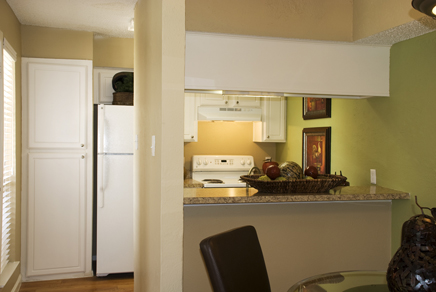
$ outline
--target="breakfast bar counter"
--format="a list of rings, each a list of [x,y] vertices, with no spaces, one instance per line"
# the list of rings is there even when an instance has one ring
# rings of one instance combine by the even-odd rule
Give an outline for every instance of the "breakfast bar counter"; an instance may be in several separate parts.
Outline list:
[[[261,245],[270,279],[271,291],[286,291],[296,282],[314,275],[338,271],[355,270],[386,270],[392,256],[391,243],[391,228],[392,206],[395,200],[407,200],[411,198],[409,193],[376,186],[339,186],[326,193],[274,194],[260,193],[254,188],[184,188],[184,273],[184,291],[195,292],[212,292],[208,276],[199,249],[199,242],[208,236],[246,225],[251,225],[256,228]]]
[[[373,185],[374,186],[340,186],[332,189],[327,193],[303,193],[281,194],[259,193],[255,188],[184,188],[184,205],[219,204],[270,203],[303,202],[317,202],[340,201],[361,201],[384,200],[389,200],[410,199],[410,193],[399,191]]]

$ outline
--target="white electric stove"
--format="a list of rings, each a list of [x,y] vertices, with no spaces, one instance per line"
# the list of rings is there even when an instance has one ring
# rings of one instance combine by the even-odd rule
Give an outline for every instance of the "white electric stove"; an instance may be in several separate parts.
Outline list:
[[[249,171],[254,165],[254,161],[253,156],[245,155],[194,155],[192,158],[192,179],[203,183],[205,188],[239,188],[246,187],[246,183],[239,180],[241,175],[247,175]]]

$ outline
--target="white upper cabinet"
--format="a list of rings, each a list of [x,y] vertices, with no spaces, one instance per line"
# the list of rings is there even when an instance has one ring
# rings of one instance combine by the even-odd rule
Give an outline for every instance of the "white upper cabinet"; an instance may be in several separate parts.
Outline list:
[[[105,68],[94,68],[94,104],[112,104],[113,100],[113,95],[114,91],[112,85],[112,80],[114,75],[120,72],[133,72],[133,69],[113,68]]]
[[[185,97],[184,126],[184,142],[198,142],[198,130],[197,113],[197,109],[199,97],[198,97],[193,93],[185,93]]]
[[[93,122],[88,117],[87,100],[90,100],[92,96],[91,86],[88,80],[92,73],[89,66],[89,61],[78,61],[74,60],[52,61],[47,59],[43,61],[37,60],[26,60],[26,73],[24,76],[24,88],[28,97],[27,102],[24,106],[28,108],[28,147],[35,149],[39,148],[54,149],[78,149],[86,147],[89,141],[87,141],[87,133],[88,123]]]
[[[253,142],[286,142],[286,98],[284,97],[276,98],[262,97],[262,120],[258,122],[253,122]]]
[[[260,97],[254,96],[230,95],[206,94],[196,94],[200,97],[199,105],[204,106],[219,106],[240,107],[260,107]]]
[[[231,99],[232,103],[230,103],[234,106],[253,107],[261,107],[261,98],[256,96],[232,96]]]
[[[316,41],[306,41],[278,38],[218,34],[195,32],[186,32],[185,89],[245,91],[268,92],[280,92],[292,94],[299,96],[321,96],[357,98],[375,96],[389,96],[389,65],[390,47]]]
[[[216,94],[197,94],[195,95],[199,96],[200,102],[199,100],[199,105],[204,106],[226,106],[229,104],[229,100],[227,96],[220,95]]]

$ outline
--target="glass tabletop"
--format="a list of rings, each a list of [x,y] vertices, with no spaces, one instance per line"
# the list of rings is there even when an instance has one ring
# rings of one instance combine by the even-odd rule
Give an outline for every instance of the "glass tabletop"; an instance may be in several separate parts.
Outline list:
[[[343,272],[339,272],[317,275],[298,282],[289,289],[288,292],[389,292],[386,279],[386,271],[345,271]]]

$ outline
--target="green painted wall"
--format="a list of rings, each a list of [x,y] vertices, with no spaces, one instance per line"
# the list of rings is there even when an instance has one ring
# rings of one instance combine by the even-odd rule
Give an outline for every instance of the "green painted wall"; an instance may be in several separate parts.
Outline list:
[[[277,157],[278,161],[293,160],[302,164],[302,128],[332,126],[332,150],[331,173],[342,171],[352,185],[370,185],[370,168],[377,170],[377,185],[411,193],[413,200],[394,201],[392,209],[392,253],[400,246],[401,227],[403,222],[420,211],[414,206],[414,195],[418,196],[420,205],[436,208],[436,138],[433,134],[436,128],[436,100],[434,96],[436,91],[436,33],[431,33],[393,45],[391,49],[390,97],[381,97],[359,100],[332,99],[332,119],[302,120],[302,98],[288,98],[288,116],[287,143],[277,145]]]

